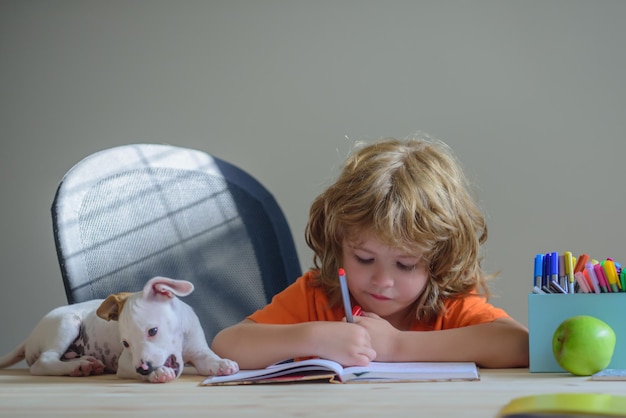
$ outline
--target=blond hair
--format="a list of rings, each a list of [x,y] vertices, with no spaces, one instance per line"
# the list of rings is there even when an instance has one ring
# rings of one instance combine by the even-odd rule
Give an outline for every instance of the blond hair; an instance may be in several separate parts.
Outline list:
[[[358,149],[348,158],[337,180],[312,202],[305,236],[307,244],[314,252],[313,266],[319,271],[316,283],[325,289],[333,306],[340,304],[340,292],[336,273],[342,262],[342,243],[344,239],[356,240],[361,232],[371,232],[386,245],[416,254],[421,253],[429,274],[429,279],[423,292],[414,305],[416,318],[428,322],[432,321],[443,312],[445,298],[459,297],[475,291],[488,296],[487,277],[481,267],[481,247],[487,239],[487,227],[484,216],[470,195],[467,180],[450,148],[444,142],[427,139],[385,139]]]

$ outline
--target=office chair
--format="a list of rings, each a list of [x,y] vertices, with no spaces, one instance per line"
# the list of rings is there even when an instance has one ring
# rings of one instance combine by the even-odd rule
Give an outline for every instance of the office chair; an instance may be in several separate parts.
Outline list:
[[[184,299],[197,313],[209,343],[218,331],[241,320],[270,301],[272,297],[302,274],[290,229],[282,211],[269,191],[251,176],[234,165],[201,151],[167,145],[147,144],[132,144],[107,149],[86,157],[67,172],[58,186],[51,210],[56,248],[68,304],[102,298],[121,291],[140,291],[147,280],[156,275],[192,281],[196,290]]]

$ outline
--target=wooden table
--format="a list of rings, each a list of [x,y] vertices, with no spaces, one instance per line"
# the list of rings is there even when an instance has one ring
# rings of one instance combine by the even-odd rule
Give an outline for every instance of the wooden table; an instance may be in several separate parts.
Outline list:
[[[626,382],[594,382],[585,377],[577,377],[563,373],[545,374],[531,373],[526,369],[481,370],[481,380],[474,382],[441,382],[374,384],[351,384],[305,383],[278,385],[225,386],[206,387],[198,386],[203,377],[185,374],[172,383],[152,384],[131,380],[121,380],[112,375],[80,378],[74,377],[33,377],[24,369],[0,370],[0,416],[13,417],[25,416],[102,417],[120,416],[165,417],[201,416],[212,417],[345,417],[349,416],[370,417],[495,417],[499,409],[513,398],[531,394],[573,392],[598,392],[625,395]]]

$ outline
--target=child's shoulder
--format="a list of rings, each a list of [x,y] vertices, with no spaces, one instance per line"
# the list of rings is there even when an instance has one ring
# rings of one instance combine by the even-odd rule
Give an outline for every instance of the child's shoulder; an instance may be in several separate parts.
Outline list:
[[[309,293],[321,291],[322,289],[319,278],[319,271],[315,269],[311,269],[306,271],[298,278],[295,281],[290,287],[299,289],[300,292]]]
[[[454,322],[464,326],[492,321],[499,318],[509,316],[503,309],[496,307],[489,302],[485,296],[475,292],[444,300],[444,317],[446,317],[446,322]]]
[[[298,283],[301,285],[307,285],[314,284],[317,282],[319,275],[319,271],[315,269],[310,269],[306,271],[296,280],[296,283]]]

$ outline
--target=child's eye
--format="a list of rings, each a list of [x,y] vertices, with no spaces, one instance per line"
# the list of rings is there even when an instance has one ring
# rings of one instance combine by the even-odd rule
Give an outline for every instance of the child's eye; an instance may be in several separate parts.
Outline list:
[[[418,264],[407,265],[397,262],[396,264],[399,269],[405,271],[411,271],[415,269],[417,265]]]
[[[355,255],[356,260],[361,264],[371,264],[374,260],[375,259],[371,258],[366,259]]]

